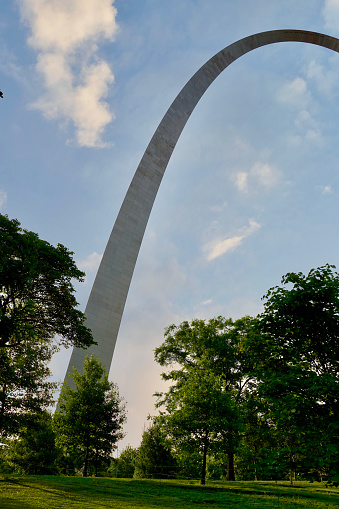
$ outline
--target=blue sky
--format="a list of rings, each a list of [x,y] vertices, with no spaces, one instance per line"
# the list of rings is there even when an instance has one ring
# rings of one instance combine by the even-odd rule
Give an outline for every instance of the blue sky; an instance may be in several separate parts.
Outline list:
[[[282,275],[289,271],[303,271],[329,263],[338,265],[339,121],[339,55],[323,48],[297,43],[282,43],[254,50],[231,65],[208,90],[189,120],[173,154],[154,205],[131,286],[110,375],[128,402],[127,436],[119,447],[129,444],[137,446],[149,413],[153,414],[153,393],[162,388],[158,369],[153,360],[153,349],[161,343],[165,326],[198,317],[256,315],[262,308],[261,298],[269,287],[279,284]],[[76,287],[81,309],[85,307],[95,272],[130,180],[153,133],[173,99],[196,70],[217,51],[243,37],[261,31],[288,28],[304,29],[339,36],[339,0],[210,0],[206,2],[198,0],[96,0],[16,0],[2,5],[0,21],[0,88],[5,96],[0,101],[0,210],[53,244],[62,243],[72,250],[79,266],[88,273],[85,283]],[[62,351],[51,361],[55,379],[63,380],[71,351]]]

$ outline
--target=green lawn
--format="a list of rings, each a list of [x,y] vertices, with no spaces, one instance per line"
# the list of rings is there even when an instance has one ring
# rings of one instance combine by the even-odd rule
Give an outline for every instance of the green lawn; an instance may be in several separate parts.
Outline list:
[[[260,508],[337,508],[339,504],[339,490],[334,488],[326,488],[324,484],[299,482],[293,487],[288,486],[287,482],[210,482],[203,487],[196,482],[122,479],[39,476],[11,476],[0,477],[0,509],[102,509],[106,508],[123,509],[162,509],[173,508],[180,509],[215,508],[237,508],[241,509]]]

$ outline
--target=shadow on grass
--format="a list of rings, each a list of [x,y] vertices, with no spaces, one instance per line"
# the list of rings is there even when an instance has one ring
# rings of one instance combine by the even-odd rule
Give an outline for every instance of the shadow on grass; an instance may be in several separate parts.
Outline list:
[[[23,504],[18,502],[26,491],[37,497],[40,491],[46,501],[50,497],[53,504],[48,506],[64,508],[73,507],[94,507],[98,509],[107,507],[136,508],[182,508],[189,509],[198,505],[205,507],[252,507],[256,506],[269,507],[287,507],[279,502],[291,504],[295,507],[308,506],[318,503],[317,507],[335,507],[334,502],[339,503],[339,494],[337,490],[330,491],[325,489],[317,490],[314,486],[306,485],[298,485],[291,487],[287,484],[258,482],[212,482],[200,487],[197,482],[177,481],[96,478],[58,477],[50,476],[5,477],[2,482],[4,486],[23,489],[23,493],[12,499],[8,498],[8,494],[3,491],[4,498],[0,498],[0,506],[9,509],[23,509]],[[28,497],[25,501],[24,509],[36,508]]]

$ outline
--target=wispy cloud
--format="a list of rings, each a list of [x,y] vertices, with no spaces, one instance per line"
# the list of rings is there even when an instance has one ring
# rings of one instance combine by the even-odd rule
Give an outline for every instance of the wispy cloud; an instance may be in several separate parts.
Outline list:
[[[0,190],[0,208],[2,208],[5,204],[7,200],[7,193],[4,191]]]
[[[285,82],[280,88],[277,93],[277,97],[280,102],[284,103],[300,108],[305,108],[309,102],[310,98],[310,95],[307,88],[307,84],[305,80],[300,77],[296,77],[294,80]]]
[[[86,272],[93,272],[97,270],[100,264],[102,258],[102,254],[99,254],[95,252],[91,253],[93,254],[88,255],[88,257],[84,259],[80,260],[77,261],[77,266],[78,266],[80,270],[82,270]]]
[[[208,299],[206,300],[202,302],[201,301],[201,306],[206,306],[210,304],[212,304],[213,300],[212,299]]]
[[[233,173],[233,178],[235,185],[240,192],[247,192],[248,190],[248,173],[246,172],[241,171],[234,174]]]
[[[80,146],[101,147],[105,145],[101,138],[105,128],[115,117],[104,100],[107,97],[109,86],[115,79],[107,62],[98,57],[98,43],[104,39],[113,40],[118,30],[116,19],[117,11],[110,0],[19,0],[23,21],[31,28],[28,43],[38,52],[36,69],[42,75],[45,92],[31,107],[40,110],[47,119],[57,119],[64,123],[71,121],[75,125],[77,142]]]
[[[251,177],[261,186],[267,189],[269,189],[273,187],[277,184],[280,177],[280,171],[273,165],[266,163],[256,162],[252,167],[250,171]]]
[[[305,74],[308,80],[314,83],[321,94],[331,96],[332,94],[337,92],[337,85],[338,81],[339,71],[338,59],[330,56],[328,61],[328,65],[325,66],[314,60],[308,63],[307,67],[305,67]],[[338,57],[335,54],[334,57]]]
[[[241,228],[235,235],[231,237],[221,238],[220,237],[209,242],[202,248],[206,254],[207,261],[211,261],[230,251],[234,250],[241,245],[244,239],[251,235],[260,229],[261,225],[252,219],[249,220],[249,225]]]
[[[278,101],[290,106],[297,113],[294,122],[295,130],[288,135],[289,142],[294,145],[299,145],[304,142],[321,142],[322,138],[322,134],[319,124],[315,119],[311,113],[314,108],[314,101],[308,88],[306,80],[300,77],[298,77],[293,80],[284,83],[277,93],[277,97]],[[307,79],[311,77],[308,71],[306,70]],[[315,68],[311,72],[313,79],[314,77]]]
[[[332,194],[333,192],[332,187],[329,185],[327,185],[323,187],[322,190],[322,194]]]
[[[273,165],[267,163],[255,162],[248,172],[241,171],[233,174],[232,178],[236,187],[240,192],[245,193],[249,192],[251,190],[261,188],[269,189],[273,187],[277,184],[279,180],[281,175],[279,170]]]

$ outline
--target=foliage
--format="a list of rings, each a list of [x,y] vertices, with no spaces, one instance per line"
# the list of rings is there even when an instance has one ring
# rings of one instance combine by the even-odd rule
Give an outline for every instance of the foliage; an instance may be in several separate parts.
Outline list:
[[[209,458],[212,473],[214,463],[223,465],[222,453],[229,455],[228,478],[232,480],[232,461],[235,457],[239,475],[248,479],[290,479],[290,483],[299,477],[315,480],[327,479],[333,483],[339,482],[339,402],[338,398],[339,350],[339,276],[334,266],[327,265],[310,271],[306,276],[301,273],[288,273],[282,279],[283,286],[271,288],[264,297],[264,311],[256,318],[246,317],[234,322],[221,317],[207,321],[195,320],[166,328],[164,343],[154,351],[157,363],[169,369],[161,376],[171,384],[166,394],[158,394],[158,407],[164,406],[165,410],[157,420],[165,425],[180,466],[180,457],[194,472],[195,464],[194,456],[198,452],[202,460],[203,481]],[[215,476],[221,472],[217,467]]]
[[[160,426],[154,423],[150,427],[143,432],[141,443],[137,451],[135,462],[135,468],[134,477],[139,478],[170,478],[174,476],[176,471],[176,462],[171,452],[171,448],[166,436]]]
[[[155,350],[155,359],[162,366],[173,368],[168,372],[162,374],[162,379],[173,382],[166,394],[158,393],[158,407],[164,405],[167,412],[160,417],[166,424],[168,432],[175,442],[175,449],[196,450],[201,454],[202,467],[201,472],[201,483],[205,482],[208,452],[227,452],[229,461],[228,478],[234,481],[234,453],[239,442],[242,423],[242,409],[253,387],[254,379],[248,375],[251,369],[251,360],[242,349],[243,338],[253,331],[253,319],[246,317],[234,322],[230,319],[218,317],[207,321],[195,319],[190,323],[186,321],[178,326],[172,325],[166,329],[164,343]]]
[[[305,456],[331,479],[339,473],[339,441],[338,437],[339,407],[338,393],[339,371],[339,276],[334,270],[334,266],[327,265],[310,271],[306,276],[301,273],[288,273],[282,279],[283,286],[270,289],[265,296],[264,311],[259,317],[258,330],[260,334],[252,336],[249,347],[256,361],[256,371],[259,395],[266,401],[267,415],[275,425],[281,442],[283,437],[285,454],[294,457],[303,458],[300,467],[306,476],[310,466],[305,468]]]
[[[16,219],[11,220],[6,216],[0,214],[0,437],[15,435],[20,428],[24,428],[26,417],[32,413],[48,407],[51,403],[55,385],[47,381],[50,372],[47,366],[55,349],[54,340],[56,335],[60,344],[86,347],[93,343],[91,332],[84,324],[85,316],[78,310],[71,279],[82,281],[85,274],[78,270],[72,258],[72,253],[60,244],[56,247],[40,239],[37,234],[22,229]]]
[[[11,220],[6,216],[0,214],[0,278],[0,347],[13,348],[28,340],[33,344],[37,344],[41,340],[51,340],[57,335],[60,342],[66,346],[86,347],[93,343],[91,332],[84,324],[84,314],[76,308],[77,304],[71,280],[83,281],[84,273],[78,270],[72,258],[72,253],[67,248],[60,244],[56,247],[41,239],[33,232],[22,229],[19,222],[15,219]]]
[[[136,458],[139,450],[128,445],[121,452],[118,458],[111,461],[111,466],[108,471],[110,476],[114,477],[129,478],[133,478],[134,474]]]
[[[241,422],[237,408],[230,392],[225,390],[221,381],[214,375],[201,369],[195,368],[181,385],[180,390],[171,393],[167,399],[166,404],[167,413],[162,415],[159,420],[163,419],[168,433],[173,440],[175,449],[191,452],[198,451],[201,457],[201,484],[205,484],[207,460],[208,453],[218,453],[235,449],[234,444]]]
[[[202,460],[201,455],[198,450],[191,451],[193,450],[182,449],[176,448],[177,449],[172,448],[178,466],[177,471],[177,479],[196,480],[201,479]],[[206,478],[208,478],[207,475],[207,470],[206,473]]]
[[[67,454],[72,454],[76,451],[81,451],[83,455],[83,475],[87,477],[89,462],[93,465],[97,475],[100,460],[109,458],[116,442],[123,437],[122,426],[126,419],[125,405],[119,395],[117,386],[113,383],[109,382],[103,366],[96,358],[87,356],[84,362],[84,371],[82,375],[74,368],[69,376],[74,381],[75,389],[73,389],[65,382],[62,389],[59,401],[59,407],[54,416],[54,430],[56,434],[56,443],[65,450]]]
[[[44,475],[47,474],[53,474],[57,473],[55,461],[59,453],[55,445],[55,436],[52,427],[52,417],[48,412],[44,411],[35,414],[31,414],[29,422],[27,426],[20,430],[19,437],[16,439],[12,438],[9,442],[9,447],[7,453],[7,457],[9,462],[14,465],[19,473]]]
[[[23,340],[14,348],[0,348],[0,438],[16,435],[19,431],[30,423],[32,414],[36,413],[49,406],[52,402],[52,397],[56,384],[49,381],[50,371],[48,367],[48,363],[51,359],[53,348],[48,342],[43,341],[33,344],[29,341]]]

